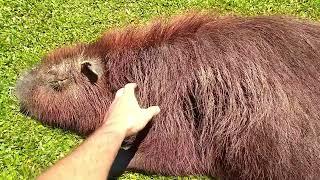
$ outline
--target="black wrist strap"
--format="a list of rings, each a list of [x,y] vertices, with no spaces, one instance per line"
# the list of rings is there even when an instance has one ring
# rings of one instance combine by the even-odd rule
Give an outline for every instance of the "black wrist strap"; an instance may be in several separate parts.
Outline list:
[[[143,130],[138,133],[132,145],[129,149],[120,149],[113,163],[108,176],[107,179],[110,180],[115,180],[124,173],[124,172],[137,151],[139,146],[144,139],[147,135],[151,127],[150,122]]]

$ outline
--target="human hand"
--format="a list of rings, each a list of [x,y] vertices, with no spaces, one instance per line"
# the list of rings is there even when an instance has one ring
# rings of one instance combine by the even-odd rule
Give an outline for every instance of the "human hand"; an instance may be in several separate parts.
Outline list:
[[[144,128],[149,121],[150,121],[152,117],[156,115],[160,112],[160,108],[157,106],[152,106],[146,109],[140,107],[137,100],[135,96],[135,89],[137,85],[134,83],[129,83],[123,88],[117,91],[115,98],[110,107],[106,115],[104,125],[102,126],[111,126],[125,133],[125,137],[135,134]]]

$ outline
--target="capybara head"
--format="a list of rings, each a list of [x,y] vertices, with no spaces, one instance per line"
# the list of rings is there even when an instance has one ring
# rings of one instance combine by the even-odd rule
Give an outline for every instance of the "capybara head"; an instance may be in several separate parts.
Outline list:
[[[19,79],[17,85],[17,95],[20,101],[22,111],[23,111],[47,124],[77,131],[82,134],[87,134],[93,131],[103,120],[107,106],[111,99],[110,93],[106,91],[107,85],[105,79],[105,72],[103,63],[101,61],[101,57],[85,54],[85,45],[79,45],[72,48],[62,48],[47,56],[41,61],[39,65],[28,72]]]

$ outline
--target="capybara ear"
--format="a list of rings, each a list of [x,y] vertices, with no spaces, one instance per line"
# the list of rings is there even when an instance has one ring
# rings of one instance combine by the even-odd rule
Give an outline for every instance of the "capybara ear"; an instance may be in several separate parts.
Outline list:
[[[102,75],[103,73],[102,67],[99,66],[101,65],[93,62],[87,61],[85,61],[81,63],[81,71],[82,75],[86,76],[91,83],[96,83]]]

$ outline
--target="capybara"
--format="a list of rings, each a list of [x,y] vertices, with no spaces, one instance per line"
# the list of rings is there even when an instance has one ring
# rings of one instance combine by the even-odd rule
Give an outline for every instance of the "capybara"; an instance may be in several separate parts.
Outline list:
[[[232,16],[219,17],[208,13],[194,13],[177,17],[170,21],[159,20],[142,27],[131,26],[126,28],[108,31],[95,42],[57,49],[43,58],[39,65],[21,77],[17,84],[17,94],[24,112],[46,124],[88,135],[100,125],[116,91],[127,83],[134,82],[138,84],[137,96],[141,106],[160,105],[161,113],[154,118],[149,132],[141,144],[135,156],[129,164],[128,169],[166,175],[205,175],[227,179],[289,179],[320,179],[320,27],[318,23],[289,17],[273,16],[240,17]]]

